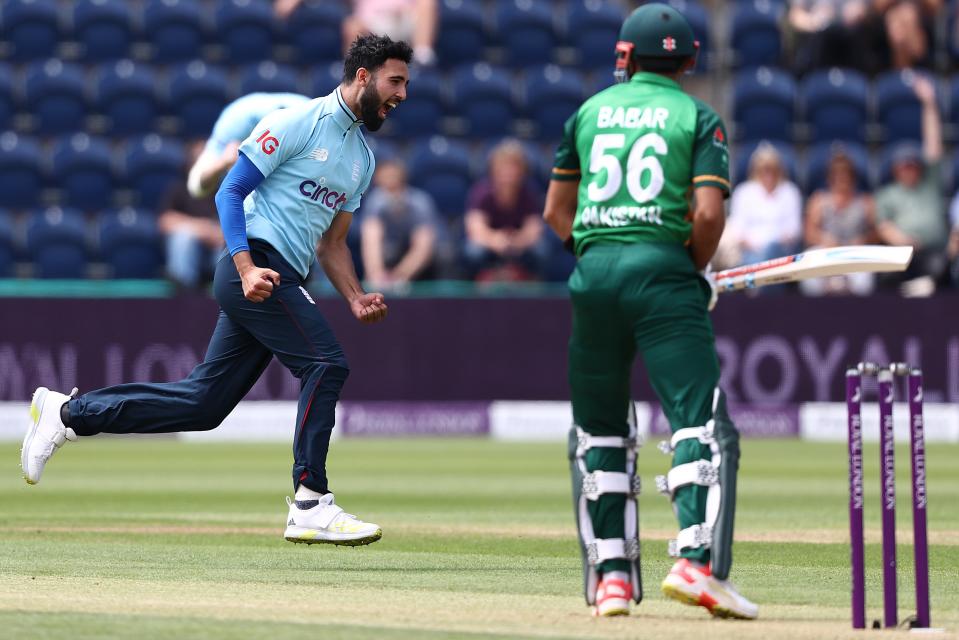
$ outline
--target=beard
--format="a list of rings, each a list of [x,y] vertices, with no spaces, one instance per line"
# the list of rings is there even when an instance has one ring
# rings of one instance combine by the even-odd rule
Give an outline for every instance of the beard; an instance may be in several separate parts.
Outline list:
[[[379,130],[386,119],[380,117],[379,111],[383,105],[383,101],[377,93],[372,82],[360,99],[360,118],[364,123],[367,129],[372,132]]]

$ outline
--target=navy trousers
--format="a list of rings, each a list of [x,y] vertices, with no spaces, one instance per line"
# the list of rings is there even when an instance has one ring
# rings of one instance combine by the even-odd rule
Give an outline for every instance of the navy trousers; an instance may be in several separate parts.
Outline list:
[[[251,241],[251,257],[257,266],[270,268],[280,274],[281,284],[265,302],[255,303],[244,298],[240,279],[230,256],[224,256],[215,267],[214,293],[221,310],[204,359],[183,381],[165,383],[129,383],[92,391],[69,401],[69,425],[79,435],[202,431],[216,428],[254,385],[274,355],[300,380],[301,386],[293,448],[294,454],[293,482],[321,492],[329,492],[325,466],[334,419],[335,404],[349,371],[345,356],[330,327],[302,287],[303,279],[269,244]]]

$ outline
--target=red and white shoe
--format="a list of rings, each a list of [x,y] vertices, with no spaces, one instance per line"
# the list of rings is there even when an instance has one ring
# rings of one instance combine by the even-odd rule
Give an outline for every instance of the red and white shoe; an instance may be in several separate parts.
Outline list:
[[[630,601],[632,597],[632,586],[623,580],[615,578],[604,578],[599,583],[597,589],[596,604],[592,613],[596,616],[601,616],[605,617],[625,615],[630,615]]]
[[[745,619],[755,619],[758,615],[758,606],[742,596],[728,580],[719,580],[711,575],[710,567],[698,565],[682,557],[673,567],[661,585],[662,592],[669,598],[691,606],[703,606],[715,617]]]

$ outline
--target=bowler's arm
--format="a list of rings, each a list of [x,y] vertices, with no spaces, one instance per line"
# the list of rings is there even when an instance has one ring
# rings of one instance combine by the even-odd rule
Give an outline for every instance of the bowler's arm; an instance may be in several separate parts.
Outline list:
[[[319,260],[329,280],[349,304],[354,316],[362,322],[375,322],[385,317],[388,310],[381,294],[377,293],[368,294],[363,290],[356,273],[351,253],[346,241],[349,227],[353,217],[353,212],[341,211],[333,218],[332,224],[322,236],[319,246]]]

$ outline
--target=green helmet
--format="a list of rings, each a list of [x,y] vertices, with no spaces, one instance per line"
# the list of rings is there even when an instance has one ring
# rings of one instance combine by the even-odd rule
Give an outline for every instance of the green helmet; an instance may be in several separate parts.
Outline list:
[[[689,24],[683,15],[673,7],[660,3],[649,3],[639,7],[626,18],[621,28],[616,49],[617,58],[616,65],[616,77],[624,81],[629,60],[642,59],[680,60],[696,56],[699,45]]]

